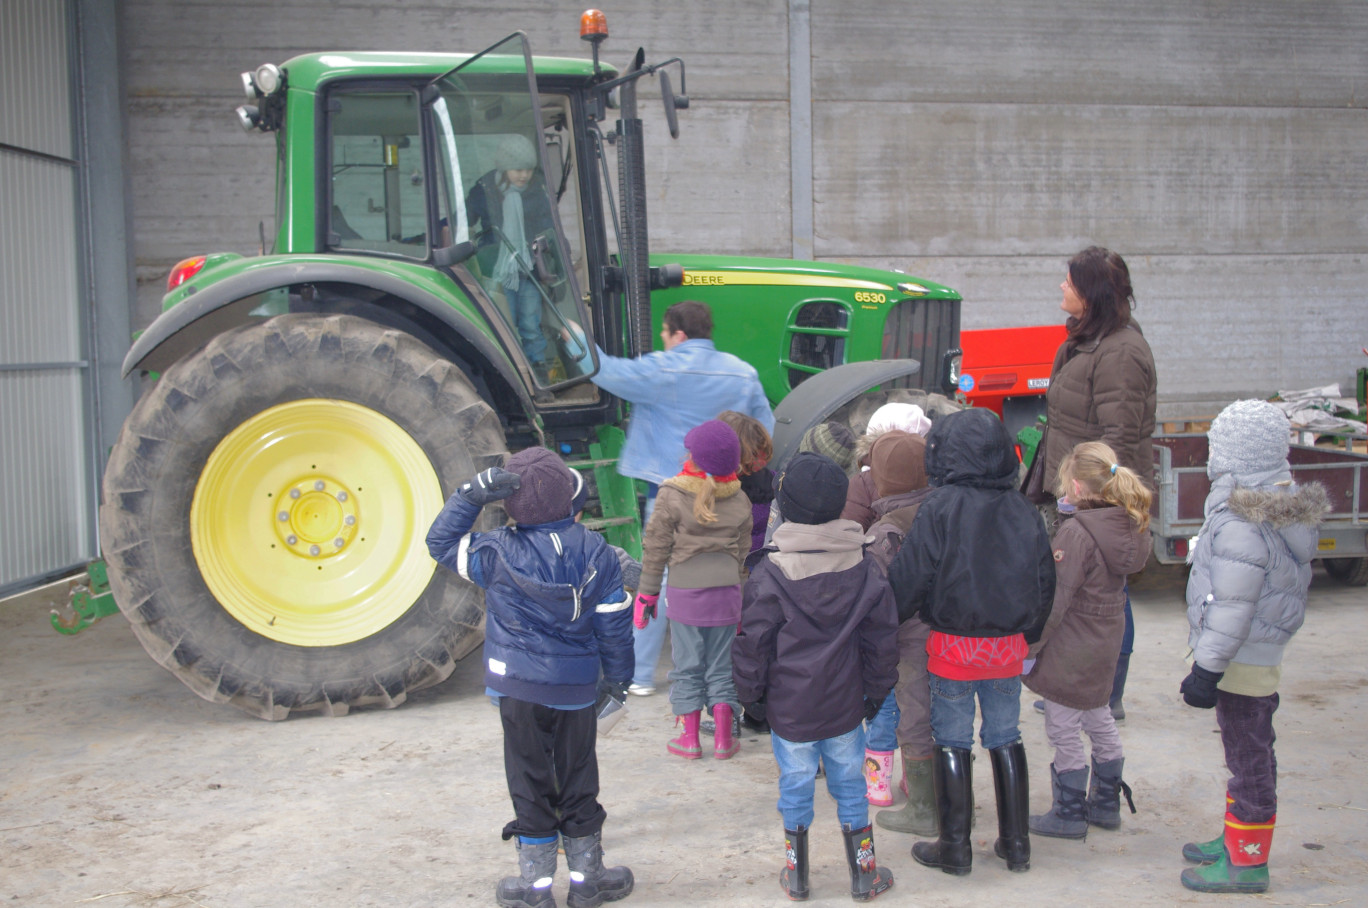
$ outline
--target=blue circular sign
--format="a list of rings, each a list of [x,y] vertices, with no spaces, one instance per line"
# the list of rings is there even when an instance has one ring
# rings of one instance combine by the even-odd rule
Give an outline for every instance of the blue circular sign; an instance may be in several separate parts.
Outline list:
[[[973,390],[975,386],[975,381],[972,375],[964,374],[959,378],[958,386],[960,391],[967,393]]]

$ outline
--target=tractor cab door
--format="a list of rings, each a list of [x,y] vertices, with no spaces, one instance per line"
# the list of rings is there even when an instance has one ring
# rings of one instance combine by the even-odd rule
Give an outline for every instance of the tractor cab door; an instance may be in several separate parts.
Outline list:
[[[537,390],[573,391],[576,384],[593,398],[597,392],[584,380],[598,369],[592,326],[580,288],[586,285],[585,237],[579,191],[569,95],[538,93],[526,36],[516,33],[433,81],[424,97],[432,133],[436,190],[435,260],[450,249],[483,290],[491,319],[513,358],[525,360]]]

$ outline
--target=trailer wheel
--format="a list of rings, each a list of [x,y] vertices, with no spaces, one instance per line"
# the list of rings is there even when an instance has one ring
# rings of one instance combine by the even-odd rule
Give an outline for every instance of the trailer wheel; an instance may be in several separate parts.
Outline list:
[[[423,539],[447,492],[476,472],[501,461],[506,448],[497,418],[460,370],[408,334],[351,316],[292,314],[230,330],[170,368],[136,406],[112,451],[104,483],[101,517],[102,544],[115,597],[147,652],[200,696],[272,720],[300,710],[341,716],[355,705],[398,706],[408,693],[449,677],[457,660],[479,644],[483,625],[483,593],[430,560]],[[497,523],[498,511],[489,508],[484,520]]]
[[[1342,584],[1350,586],[1363,586],[1368,585],[1368,558],[1326,558],[1322,560],[1325,568],[1330,577]]]

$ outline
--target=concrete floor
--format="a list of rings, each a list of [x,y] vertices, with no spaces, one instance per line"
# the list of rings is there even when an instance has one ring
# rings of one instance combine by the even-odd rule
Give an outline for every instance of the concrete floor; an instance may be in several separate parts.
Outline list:
[[[244,908],[279,906],[408,906],[493,904],[493,885],[514,868],[513,849],[497,837],[510,812],[503,783],[497,715],[481,692],[479,659],[466,658],[452,678],[394,710],[266,723],[200,700],[144,655],[121,616],[110,617],[72,639],[49,627],[48,610],[65,599],[65,585],[0,602],[0,779],[0,901],[5,904]],[[1179,577],[1168,575],[1134,590],[1138,635],[1122,735],[1138,812],[1113,833],[1094,831],[1084,843],[1036,838],[1030,874],[1009,874],[991,852],[996,826],[988,762],[979,760],[974,872],[958,879],[914,865],[908,836],[876,831],[877,855],[897,879],[880,903],[916,905],[1229,905],[1240,899],[1189,893],[1178,882],[1183,841],[1210,838],[1219,831],[1225,775],[1213,713],[1186,708],[1177,697],[1186,632]],[[735,760],[684,763],[664,752],[672,724],[665,695],[631,699],[629,717],[599,746],[609,861],[632,866],[638,883],[626,905],[757,905],[786,903],[775,882],[783,853],[769,740],[748,736]],[[1273,906],[1368,905],[1368,591],[1339,587],[1317,572],[1306,624],[1289,651],[1277,725],[1281,799],[1269,894],[1246,899]],[[812,842],[813,905],[848,905],[848,882],[833,804],[820,789]],[[1047,807],[1049,752],[1029,691],[1023,695],[1022,728],[1031,762],[1033,810]],[[555,886],[563,903],[565,870]]]

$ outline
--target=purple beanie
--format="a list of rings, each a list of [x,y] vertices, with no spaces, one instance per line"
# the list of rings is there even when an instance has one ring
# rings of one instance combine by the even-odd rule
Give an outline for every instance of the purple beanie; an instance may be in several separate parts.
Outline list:
[[[543,447],[532,447],[518,452],[509,458],[504,468],[520,477],[520,487],[502,503],[510,517],[519,524],[532,526],[565,519],[572,516],[572,503],[581,479],[553,452]]]
[[[714,476],[723,476],[735,473],[740,466],[740,441],[734,430],[721,420],[713,419],[696,426],[685,435],[684,443],[694,464],[703,471]]]

